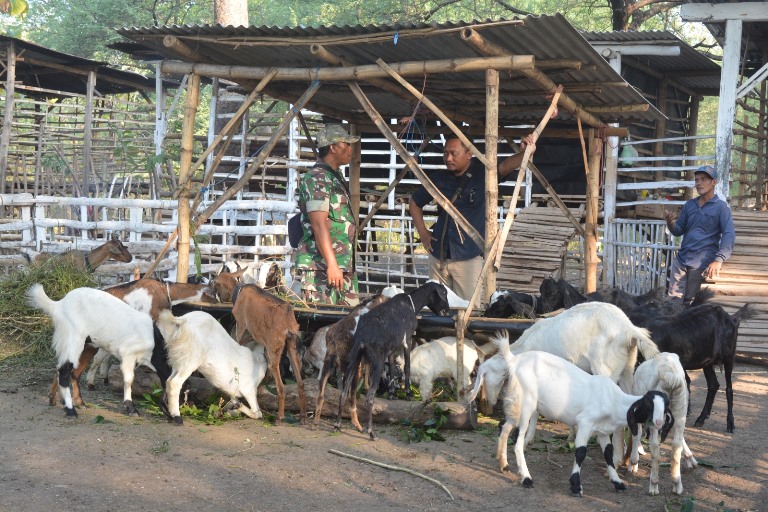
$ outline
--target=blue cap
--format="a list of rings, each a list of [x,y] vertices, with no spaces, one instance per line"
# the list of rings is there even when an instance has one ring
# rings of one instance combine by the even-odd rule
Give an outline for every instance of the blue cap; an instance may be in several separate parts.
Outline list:
[[[702,166],[697,169],[694,173],[694,174],[699,173],[705,173],[711,178],[715,180],[717,179],[717,172],[713,166],[707,165],[706,166]]]

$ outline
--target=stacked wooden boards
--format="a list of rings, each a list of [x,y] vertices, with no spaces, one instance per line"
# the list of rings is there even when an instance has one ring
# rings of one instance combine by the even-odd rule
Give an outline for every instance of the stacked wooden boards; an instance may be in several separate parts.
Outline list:
[[[559,208],[547,207],[529,207],[524,209],[516,216],[505,245],[500,267],[497,276],[497,290],[511,290],[528,293],[538,293],[541,281],[547,277],[560,278],[563,271],[568,242],[574,237],[576,229]],[[578,219],[580,215],[580,210],[571,209],[571,213]]]
[[[714,302],[722,305],[731,314],[746,303],[752,303],[759,313],[757,318],[743,322],[740,327],[737,348],[739,354],[762,357],[768,357],[768,247],[768,212],[745,210],[733,210],[734,223],[736,234],[736,242],[732,256],[723,265],[720,276],[711,282],[706,284],[716,291]]]

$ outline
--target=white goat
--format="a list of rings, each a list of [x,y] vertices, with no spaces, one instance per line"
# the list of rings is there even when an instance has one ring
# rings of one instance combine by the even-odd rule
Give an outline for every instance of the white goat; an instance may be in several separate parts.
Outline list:
[[[168,352],[168,358],[173,370],[166,384],[166,392],[170,414],[177,425],[182,425],[179,407],[181,386],[194,371],[198,371],[213,385],[234,399],[242,397],[247,401],[249,408],[241,404],[237,410],[254,419],[262,418],[262,414],[257,402],[257,387],[266,374],[267,364],[262,350],[252,350],[238,344],[211,314],[199,311],[190,312],[180,317],[175,317],[170,310],[164,310],[159,314],[158,326],[165,339]]]
[[[688,395],[686,386],[685,373],[677,354],[662,352],[654,358],[643,362],[636,370],[634,375],[633,394],[640,394],[653,390],[663,391],[670,397],[670,409],[675,422],[671,430],[672,438],[672,452],[671,475],[673,483],[673,493],[682,495],[683,489],[680,470],[681,454],[687,468],[693,468],[698,464],[684,438],[684,432],[688,407]],[[652,453],[652,459],[649,488],[649,494],[654,495],[659,494],[659,453]],[[633,439],[632,451],[630,459],[630,471],[636,474],[638,467],[638,452],[640,444],[641,431]],[[651,449],[658,449],[658,443],[651,443]]]
[[[434,380],[440,378],[451,378],[457,381],[457,357],[456,337],[448,336],[428,342],[415,348],[411,352],[411,381],[419,386],[420,395],[422,400],[428,400],[432,392]],[[469,375],[473,370],[478,357],[478,353],[472,340],[466,339],[464,345],[463,361],[465,381],[461,387],[466,389],[470,384]]]
[[[626,486],[619,477],[614,466],[609,435],[618,429],[628,425],[635,433],[644,422],[650,422],[652,430],[666,429],[674,421],[668,408],[668,398],[663,392],[651,391],[642,396],[626,395],[606,376],[589,374],[561,358],[545,352],[535,351],[515,356],[511,354],[506,336],[498,336],[494,339],[499,353],[480,366],[476,382],[469,399],[475,399],[482,383],[491,375],[497,380],[506,382],[504,409],[506,420],[497,443],[497,456],[502,472],[507,468],[507,440],[513,428],[518,427],[514,453],[524,487],[533,487],[533,482],[524,457],[524,447],[533,439],[538,414],[576,427],[576,453],[570,481],[571,494],[582,496],[582,490],[580,474],[581,466],[586,456],[586,445],[592,434],[596,433],[606,462],[609,479],[617,490],[625,490]]]
[[[651,339],[648,330],[636,327],[618,307],[607,303],[594,302],[579,304],[553,317],[538,320],[533,326],[525,330],[518,340],[509,348],[514,355],[534,350],[544,351],[558,356],[574,364],[586,372],[596,375],[603,375],[618,383],[623,391],[630,392],[632,388],[633,371],[636,364],[638,347],[646,360],[652,358],[660,352]]]
[[[96,346],[113,354],[119,359],[124,381],[124,409],[127,414],[138,415],[137,411],[132,401],[131,388],[133,382],[135,365],[142,364],[155,370],[151,362],[153,349],[156,343],[162,344],[162,339],[154,328],[151,317],[134,309],[119,299],[103,291],[91,288],[79,288],[69,291],[61,301],[53,301],[46,294],[41,284],[32,284],[27,293],[28,304],[32,307],[44,311],[54,322],[53,348],[56,353],[60,392],[63,398],[67,416],[77,416],[73,403],[70,384],[72,371],[77,366],[87,338]]]

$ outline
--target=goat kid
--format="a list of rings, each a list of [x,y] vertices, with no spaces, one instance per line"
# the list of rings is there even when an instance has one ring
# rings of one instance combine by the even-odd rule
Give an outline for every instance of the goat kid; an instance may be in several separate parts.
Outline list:
[[[674,419],[674,425],[671,429],[672,439],[672,461],[670,470],[674,493],[680,495],[683,491],[680,469],[681,465],[681,454],[684,463],[689,470],[698,464],[684,438],[684,433],[688,404],[688,395],[685,382],[685,374],[677,354],[663,352],[655,357],[644,362],[635,370],[632,393],[636,395],[643,394],[649,391],[656,390],[666,393],[670,401],[670,410]],[[652,461],[650,475],[649,494],[656,496],[659,492],[659,453],[652,453]],[[642,431],[638,431],[637,435],[632,438],[632,448],[628,466],[631,473],[636,473],[638,468],[640,440]],[[650,442],[651,450],[658,449],[658,440]],[[659,434],[651,430],[651,436]]]
[[[315,409],[315,415],[313,424],[315,428],[319,425],[325,398],[325,389],[332,372],[336,371],[339,375],[347,365],[353,339],[361,318],[369,312],[387,301],[388,297],[381,295],[377,295],[368,300],[354,307],[350,313],[329,327],[325,335],[325,345],[326,349],[319,377],[319,386]],[[350,418],[353,426],[362,433],[363,429],[359,422],[356,405],[356,393],[350,393]],[[344,402],[340,399],[338,410],[336,429],[340,429],[340,420]],[[341,389],[341,379],[337,377],[337,386]]]
[[[240,404],[238,410],[250,418],[257,419],[263,417],[257,402],[257,389],[266,374],[266,360],[260,346],[253,350],[238,344],[210,314],[198,311],[188,313],[176,318],[170,310],[164,310],[159,314],[158,326],[165,340],[168,352],[168,359],[173,370],[166,384],[166,395],[168,399],[168,409],[172,420],[179,426],[183,423],[180,413],[179,405],[182,386],[194,371],[198,371],[214,386],[228,395],[233,402],[240,397],[244,398],[249,407]]]
[[[446,286],[435,282],[429,282],[409,293],[397,295],[360,318],[353,340],[353,344],[345,374],[342,401],[346,401],[350,393],[357,389],[358,377],[358,369],[363,359],[369,365],[369,383],[379,382],[384,366],[390,355],[402,350],[404,354],[404,367],[406,396],[413,396],[410,387],[410,346],[412,336],[417,326],[417,315],[425,306],[440,316],[449,316],[450,312]],[[368,430],[371,440],[377,439],[373,428],[373,404],[377,386],[370,385],[366,395],[366,405],[368,409]],[[390,397],[394,396],[394,386],[390,386]]]
[[[120,262],[127,263],[133,260],[132,255],[119,239],[115,233],[112,238],[103,244],[90,251],[85,251],[77,249],[70,250],[59,253],[33,253],[30,251],[24,254],[31,263],[40,264],[47,261],[71,261],[73,266],[82,270],[92,272],[100,265],[108,260],[114,260]]]
[[[136,364],[142,364],[156,371],[152,363],[153,348],[164,345],[161,335],[148,315],[135,310],[122,301],[103,291],[90,288],[78,288],[71,291],[60,301],[51,300],[46,294],[41,284],[34,284],[28,290],[27,299],[30,306],[46,313],[54,322],[53,349],[56,354],[60,388],[67,416],[78,416],[73,405],[70,383],[72,371],[77,365],[87,339],[97,347],[105,349],[119,358],[124,381],[124,393],[123,408],[128,415],[139,415],[132,401],[131,388]]]
[[[300,422],[306,424],[306,399],[301,370],[301,359],[298,352],[299,337],[299,326],[295,318],[293,306],[289,303],[252,284],[246,284],[235,288],[232,299],[234,303],[232,313],[236,323],[236,340],[242,345],[251,340],[265,347],[265,354],[269,370],[274,380],[278,397],[278,423],[284,419],[285,388],[280,370],[280,361],[283,351],[287,352],[297,384],[300,406]]]
[[[413,383],[419,386],[421,400],[426,401],[431,398],[434,381],[439,378],[450,378],[457,382],[457,340],[455,336],[449,336],[430,341],[413,349],[411,353],[411,379]],[[464,381],[458,386],[460,390],[470,387],[470,376],[478,359],[478,351],[472,340],[465,339],[463,350]]]
[[[481,364],[474,388],[469,398],[470,402],[475,399],[486,379],[493,374],[494,380],[505,382],[504,411],[506,420],[502,428],[497,445],[497,456],[501,472],[508,468],[507,453],[507,441],[512,430],[516,428],[515,456],[524,487],[533,487],[533,481],[524,458],[524,448],[534,437],[538,415],[576,427],[576,455],[570,479],[570,491],[575,496],[582,496],[580,469],[586,457],[587,443],[592,434],[596,434],[606,463],[608,475],[616,490],[626,490],[626,485],[617,474],[613,460],[613,449],[609,435],[628,425],[634,436],[640,426],[648,421],[652,429],[664,433],[672,427],[674,420],[668,408],[669,400],[663,392],[651,391],[642,396],[624,394],[607,376],[591,375],[559,357],[545,352],[534,351],[515,356],[510,352],[506,336],[500,335],[493,340],[498,349],[498,355]]]

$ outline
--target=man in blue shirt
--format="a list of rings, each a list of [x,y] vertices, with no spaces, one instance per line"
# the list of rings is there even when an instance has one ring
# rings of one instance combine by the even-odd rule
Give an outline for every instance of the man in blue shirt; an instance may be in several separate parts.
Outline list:
[[[443,209],[438,207],[438,218],[431,231],[424,225],[423,208],[433,199],[424,186],[414,192],[409,201],[409,211],[422,243],[429,254],[429,277],[443,282],[458,295],[466,300],[470,299],[482,271],[484,248],[477,245],[447,214]],[[473,157],[471,152],[456,136],[446,139],[443,156],[447,172],[438,171],[431,176],[433,183],[454,205],[481,236],[485,237],[486,190],[484,165]],[[522,152],[505,159],[498,164],[497,172],[500,182],[521,165],[523,156]],[[521,147],[531,144],[535,152],[535,141],[531,134],[522,139]]]
[[[690,304],[699,290],[704,279],[717,277],[723,262],[731,255],[735,240],[735,231],[731,211],[727,203],[715,194],[714,189],[717,182],[717,171],[711,166],[702,166],[695,171],[695,187],[699,196],[685,203],[676,222],[674,212],[666,211],[665,216],[669,230],[675,236],[684,236],[677,256],[671,266],[668,294],[673,297],[682,297],[685,304]]]

